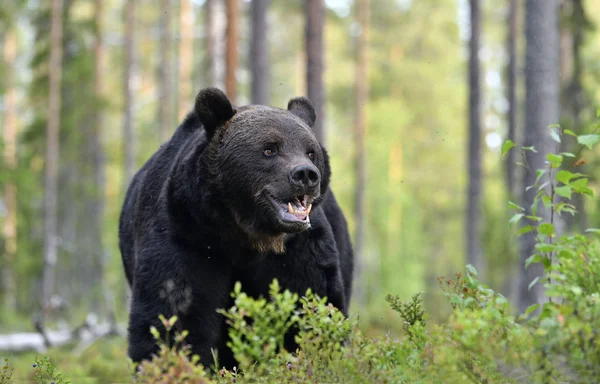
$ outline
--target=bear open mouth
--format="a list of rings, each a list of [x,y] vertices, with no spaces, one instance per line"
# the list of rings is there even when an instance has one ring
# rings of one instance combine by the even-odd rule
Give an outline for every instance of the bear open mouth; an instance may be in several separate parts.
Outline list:
[[[280,214],[280,219],[285,222],[300,223],[309,223],[310,221],[309,214],[312,208],[312,204],[308,202],[310,198],[306,195],[296,196],[289,201],[285,202],[268,193],[268,196],[271,201]]]

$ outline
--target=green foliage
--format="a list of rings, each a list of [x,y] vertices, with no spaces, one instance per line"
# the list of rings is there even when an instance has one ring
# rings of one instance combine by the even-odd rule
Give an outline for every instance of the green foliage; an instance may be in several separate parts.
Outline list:
[[[14,369],[10,364],[10,359],[6,358],[2,367],[2,369],[0,372],[0,384],[7,384],[12,382],[13,378]]]
[[[51,363],[49,357],[45,356],[47,357],[41,358],[36,358],[35,362],[33,365],[34,370],[33,379],[36,384],[70,384],[71,381],[63,378],[63,374],[59,372],[55,366]]]

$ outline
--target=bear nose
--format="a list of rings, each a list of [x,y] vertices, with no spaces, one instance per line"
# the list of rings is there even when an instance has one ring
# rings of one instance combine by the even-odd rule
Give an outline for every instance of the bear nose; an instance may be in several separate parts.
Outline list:
[[[313,188],[319,185],[320,179],[320,174],[317,168],[313,165],[301,165],[295,167],[290,174],[290,179],[292,184],[308,188]]]

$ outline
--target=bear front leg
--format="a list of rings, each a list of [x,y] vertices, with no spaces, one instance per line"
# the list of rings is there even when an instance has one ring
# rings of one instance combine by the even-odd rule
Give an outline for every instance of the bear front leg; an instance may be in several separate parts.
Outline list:
[[[211,349],[219,346],[224,319],[216,310],[227,308],[231,286],[230,282],[231,278],[228,269],[196,259],[192,267],[181,261],[190,260],[171,252],[168,266],[157,257],[140,262],[135,275],[128,331],[128,354],[135,363],[151,358],[158,348],[149,328],[153,326],[159,330],[161,339],[165,340],[165,330],[158,317],[161,313],[167,319],[176,314],[178,322],[171,332],[186,330],[190,333],[183,342],[190,346],[193,354],[197,354],[204,366],[209,367],[213,362]]]

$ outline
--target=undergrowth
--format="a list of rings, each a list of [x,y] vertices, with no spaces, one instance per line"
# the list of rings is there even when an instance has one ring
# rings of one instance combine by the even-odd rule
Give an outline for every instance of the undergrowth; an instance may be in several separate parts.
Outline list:
[[[452,277],[439,278],[438,282],[452,308],[452,315],[442,324],[428,323],[419,292],[407,301],[390,294],[385,299],[397,314],[405,332],[403,337],[394,340],[385,335],[375,338],[366,337],[359,329],[356,318],[346,318],[335,308],[309,290],[302,296],[282,290],[276,280],[270,286],[269,298],[248,297],[238,283],[233,292],[234,306],[221,312],[230,326],[229,344],[239,365],[233,370],[201,366],[184,343],[188,332],[176,333],[163,340],[156,329],[151,330],[161,348],[152,360],[143,362],[131,376],[132,381],[142,383],[452,383],[597,383],[600,373],[600,230],[591,228],[581,233],[557,235],[553,222],[554,215],[577,214],[570,200],[573,194],[593,195],[585,175],[572,172],[564,164],[574,155],[563,152],[547,154],[547,169],[537,170],[537,184],[528,187],[537,189],[535,200],[529,208],[509,203],[516,212],[510,223],[524,222],[517,230],[517,237],[531,232],[536,238],[535,250],[526,264],[541,263],[545,273],[530,284],[542,284],[548,301],[532,306],[519,316],[512,315],[509,300],[479,281],[477,271],[470,265]],[[36,383],[68,383],[47,358],[35,360],[33,378]],[[291,326],[297,329],[298,351],[284,350],[283,335]],[[575,137],[579,143],[591,149],[600,139],[600,134]],[[12,383],[13,370],[7,360],[0,375],[0,384]],[[551,126],[551,135],[557,142],[574,133]],[[160,318],[169,335],[177,318]],[[538,213],[538,203],[543,204],[550,213],[548,218]],[[502,152],[509,151],[513,144],[507,141]],[[524,147],[521,151],[536,151]]]

